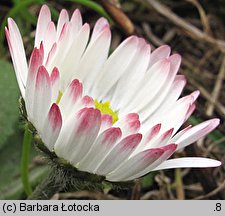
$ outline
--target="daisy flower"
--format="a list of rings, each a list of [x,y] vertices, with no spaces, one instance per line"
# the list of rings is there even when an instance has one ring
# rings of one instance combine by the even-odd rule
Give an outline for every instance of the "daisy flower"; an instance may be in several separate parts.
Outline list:
[[[183,124],[189,117],[195,109],[195,101],[199,94],[198,90],[187,96],[180,98],[181,93],[186,83],[185,77],[177,74],[181,61],[180,55],[171,53],[170,47],[166,45],[160,47],[151,52],[151,47],[145,40],[136,36],[131,36],[124,41],[109,56],[109,51],[111,39],[111,32],[107,19],[101,18],[97,21],[91,34],[89,24],[83,22],[79,10],[75,10],[70,19],[66,10],[62,10],[56,26],[52,20],[49,8],[45,4],[41,9],[38,19],[34,47],[28,65],[21,36],[16,24],[10,17],[5,31],[19,87],[23,98],[24,98],[28,121],[33,124],[46,147],[52,152],[79,170],[104,176],[109,181],[127,181],[135,179],[155,170],[182,167],[215,167],[221,165],[219,161],[207,158],[187,157],[172,159],[168,159],[175,151],[183,148],[209,133],[219,124],[219,119],[211,119],[193,127],[191,125],[181,130],[180,129]]]

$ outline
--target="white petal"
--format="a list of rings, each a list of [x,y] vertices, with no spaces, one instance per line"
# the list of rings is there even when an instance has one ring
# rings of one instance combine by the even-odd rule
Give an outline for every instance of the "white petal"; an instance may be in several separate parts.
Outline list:
[[[94,143],[99,131],[101,122],[101,115],[99,110],[91,108],[84,108],[77,113],[76,116],[70,118],[63,126],[59,137],[55,145],[55,151],[57,155],[69,161],[72,165],[76,166],[78,162],[80,162],[82,158],[86,155],[91,147]]]
[[[44,62],[46,62],[48,57],[48,53],[49,53],[53,46],[56,41],[56,28],[54,22],[49,22],[49,23],[46,30],[43,40],[44,52]]]
[[[55,143],[59,135],[62,125],[62,118],[59,107],[54,103],[51,107],[48,113],[48,115],[43,125],[43,127],[39,133],[44,143],[48,148],[51,152],[53,150]]]
[[[154,169],[154,171],[157,170],[169,169],[174,168],[197,168],[212,167],[216,167],[221,165],[221,162],[219,161],[207,158],[193,157],[185,157],[181,158],[171,159],[164,162]]]
[[[150,172],[156,167],[160,164],[165,161],[173,154],[176,149],[177,145],[173,144],[168,144],[170,145],[165,146],[159,149],[163,150],[163,154],[155,160],[145,168],[140,170],[132,175],[128,176],[123,180],[126,181],[127,181],[138,178],[144,175],[145,175]]]
[[[90,44],[94,42],[104,30],[104,29],[108,29],[109,28],[109,24],[107,20],[104,18],[100,18],[96,23],[93,30],[92,36],[90,42]]]
[[[123,135],[124,136],[122,137],[127,136],[131,134],[137,133],[139,130],[141,125],[140,123],[138,114],[134,113],[130,113],[122,117],[120,117],[120,118],[114,125],[114,126],[119,127],[121,128]]]
[[[143,120],[153,115],[155,113],[153,112],[159,113],[159,111],[165,102],[169,96],[171,91],[171,86],[172,86],[177,73],[181,62],[181,58],[179,54],[174,54],[167,59],[170,63],[170,70],[168,76],[165,77],[164,83],[163,84],[163,80],[160,80],[156,79],[152,81],[154,83],[155,80],[156,84],[158,82],[162,83],[151,93],[151,100],[148,100],[148,103],[139,110],[139,112]],[[173,97],[171,102],[170,100],[170,104],[173,104],[173,100],[174,101],[180,96],[178,94],[178,97],[174,100]],[[168,107],[165,108],[168,110]],[[174,98],[174,95],[170,95],[173,96]],[[178,91],[175,92],[178,93]],[[155,65],[157,64],[156,62]]]
[[[131,176],[132,176],[137,173],[149,166],[149,165],[153,163],[163,154],[163,150],[159,149],[151,149],[141,152],[128,160],[124,163],[123,163],[121,167],[115,171],[111,173],[106,176],[106,179],[110,181],[123,181]]]
[[[214,129],[219,125],[220,120],[218,119],[213,119],[209,120],[197,125],[186,131],[186,133],[185,133],[176,140],[174,140],[178,145],[178,149],[183,148],[199,139],[204,136],[211,132]]]
[[[52,101],[53,103],[56,102],[59,95],[60,87],[60,81],[59,72],[57,68],[56,67],[52,69],[54,70],[52,70],[50,78],[52,87]]]
[[[132,62],[126,70],[127,70],[120,79],[119,79],[114,92],[113,91],[113,96],[110,100],[113,106],[113,109],[118,110],[123,110],[124,107],[128,106],[128,105],[133,98],[137,92],[139,85],[142,80],[147,69],[150,56],[150,45],[146,43],[145,39],[139,38],[138,41],[138,49],[136,53]]]
[[[82,19],[79,9],[76,9],[73,13],[73,14],[70,21],[72,25],[73,33],[73,34],[77,34],[80,30],[82,26]]]
[[[147,149],[147,144],[149,147],[149,143],[150,143],[154,142],[157,138],[161,128],[161,124],[157,124],[155,125],[149,129],[148,130],[147,132],[143,134],[143,138],[142,141],[135,150],[132,154],[132,156],[144,150],[145,149]]]
[[[39,48],[41,41],[45,40],[44,39],[44,36],[45,34],[50,21],[51,21],[51,14],[49,9],[47,5],[43,5],[40,11],[38,19],[36,31],[35,38],[35,47]]]
[[[31,117],[33,118],[31,122],[32,122],[38,131],[41,131],[43,126],[44,121],[46,118],[51,105],[51,83],[49,75],[44,66],[41,66],[38,71],[36,79],[35,91],[34,96],[34,101],[33,112]]]
[[[97,169],[96,173],[102,175],[106,175],[114,170],[119,166],[125,161],[127,161],[129,157],[135,149],[140,142],[142,138],[142,135],[140,134],[134,134],[126,137],[117,144],[102,162],[98,168]]]
[[[122,135],[120,128],[109,128],[101,134],[98,137],[88,153],[83,160],[79,163],[78,167],[82,170],[87,171],[94,173],[99,166],[102,161],[104,160],[107,155],[115,145]]]
[[[10,18],[8,20],[8,28],[9,29],[5,28],[6,37],[8,42],[9,48],[12,58],[13,64],[15,69],[16,75],[18,81],[19,87],[23,97],[25,92],[24,89],[25,89],[28,71],[28,69],[25,52],[22,39],[18,28],[15,22]]]
[[[149,142],[144,149],[152,148],[157,147],[161,147],[166,145],[170,139],[172,135],[174,129],[172,128],[170,129],[165,132],[160,136],[153,141]]]
[[[60,110],[62,111],[62,115],[64,120],[67,120],[67,118],[74,114],[76,111],[79,105],[79,102],[82,96],[83,87],[81,83],[76,79],[71,82],[71,83],[67,88],[63,94],[61,99],[59,103]]]
[[[123,112],[138,112],[148,104],[155,96],[163,86],[169,73],[170,67],[170,62],[167,60],[162,60],[154,64],[143,78],[143,82],[140,85],[135,96],[126,108],[124,108]]]
[[[34,48],[33,52],[32,52],[29,64],[29,70],[26,84],[25,99],[25,103],[26,109],[28,116],[28,118],[33,115],[33,109],[35,97],[34,98],[35,90],[36,79],[39,67],[42,65],[43,61],[44,54],[43,53],[43,47],[42,44],[40,49]]]
[[[62,90],[63,90],[68,86],[72,79],[72,77],[77,78],[78,78],[77,74],[76,73],[79,63],[81,57],[86,47],[89,38],[90,28],[88,24],[85,24],[80,30],[77,35],[74,36],[73,41],[68,51],[64,60],[63,64],[61,64],[59,68],[61,79]],[[58,61],[54,60],[49,65],[50,68],[58,65]],[[60,51],[58,50],[56,55],[57,55],[56,59],[58,58],[60,59],[61,54],[62,50]]]
[[[83,82],[85,86],[85,93],[89,93],[89,91],[95,81],[96,77],[98,77],[99,72],[107,58],[109,50],[111,39],[111,33],[109,28],[106,24],[106,27],[103,29],[101,31],[98,35],[92,35],[91,41],[88,46],[80,61],[79,65],[77,69],[77,72],[75,72],[77,78],[83,81]],[[92,38],[95,37],[95,39]]]
[[[183,89],[186,84],[186,80],[184,76],[182,75],[177,75],[174,81],[166,94],[162,93],[161,93],[159,97],[156,98],[156,100],[154,100],[154,104],[148,108],[146,108],[146,112],[147,112],[152,116],[154,116],[154,113],[162,113],[164,112],[174,105],[174,104],[180,96]],[[162,90],[165,91],[165,90],[166,89]]]
[[[149,69],[151,67],[157,62],[168,57],[169,57],[171,50],[169,46],[168,45],[164,45],[162,46],[161,46],[153,51],[150,57],[149,65]]]
[[[170,109],[164,111],[166,112],[162,113],[157,113],[152,117],[148,118],[144,123],[143,125],[143,129],[144,129],[150,125],[154,125],[160,122],[162,126],[161,131],[162,133],[171,128],[174,128],[173,134],[175,134],[177,131],[179,129],[186,119],[186,116],[187,112],[193,101],[193,97],[190,95],[188,96],[187,96],[178,100]]]
[[[73,35],[72,28],[72,24],[70,23],[65,23],[62,28],[61,35],[60,33],[59,39],[56,46],[56,48],[54,51],[54,47],[50,50],[51,54],[49,52],[49,56],[50,55],[48,59],[46,64],[54,66],[53,63],[57,65],[58,68],[61,68],[64,63],[65,65],[65,59],[68,58],[68,52],[71,47],[73,40],[76,36],[77,35]],[[62,74],[66,72],[60,70],[61,75]],[[55,44],[52,45],[54,46]]]
[[[137,49],[138,49],[138,41],[137,37],[132,36],[127,39],[113,52],[105,63],[97,79],[93,88],[92,95],[100,100],[103,100],[106,95],[118,80],[124,73],[129,65],[132,61]]]
[[[69,22],[69,16],[66,10],[65,9],[61,9],[63,10],[61,11],[58,19],[57,28],[57,40],[58,40],[64,25],[64,24]]]

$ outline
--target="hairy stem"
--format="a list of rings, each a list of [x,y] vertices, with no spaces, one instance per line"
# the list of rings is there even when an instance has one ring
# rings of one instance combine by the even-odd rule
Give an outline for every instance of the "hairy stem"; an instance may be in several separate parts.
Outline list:
[[[91,174],[84,172],[79,171],[77,170],[73,167],[62,165],[57,164],[56,160],[55,162],[51,164],[51,169],[48,175],[36,188],[32,194],[28,197],[28,199],[37,200],[43,200],[50,199],[55,193],[69,191],[77,191],[86,189],[90,189],[101,190],[102,188],[102,184],[103,179],[102,177]]]
[[[56,180],[56,172],[53,167],[52,169],[49,173],[47,177],[39,184],[33,192],[27,199],[32,200],[47,200],[51,198],[54,194],[60,191],[64,188],[65,185],[61,184],[60,183],[60,182]]]

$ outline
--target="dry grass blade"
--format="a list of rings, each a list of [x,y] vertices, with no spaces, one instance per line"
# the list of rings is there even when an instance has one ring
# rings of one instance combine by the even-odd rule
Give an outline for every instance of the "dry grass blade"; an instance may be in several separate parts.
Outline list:
[[[182,29],[187,32],[188,35],[195,39],[207,42],[215,46],[221,51],[224,53],[225,53],[225,41],[213,38],[206,33],[200,30],[196,27],[192,25],[180,17],[178,16],[167,7],[158,1],[152,0],[147,0],[151,7],[163,16],[164,16],[170,20],[172,22],[178,26]]]
[[[194,200],[198,200],[207,199],[215,195],[219,192],[220,192],[225,189],[225,180],[222,184],[215,189],[209,193],[205,195],[199,196],[195,198],[194,199]]]
[[[208,106],[206,114],[210,116],[212,116],[214,110],[215,104],[219,97],[221,91],[223,80],[224,82],[225,74],[225,57],[224,55],[223,59],[220,69],[220,70],[215,83],[215,86],[212,93],[212,102],[211,100]]]
[[[199,0],[186,0],[186,1],[191,3],[196,7],[199,12],[199,13],[201,20],[204,30],[207,34],[212,35],[212,33],[210,27],[208,18],[203,8],[199,2],[197,1]]]

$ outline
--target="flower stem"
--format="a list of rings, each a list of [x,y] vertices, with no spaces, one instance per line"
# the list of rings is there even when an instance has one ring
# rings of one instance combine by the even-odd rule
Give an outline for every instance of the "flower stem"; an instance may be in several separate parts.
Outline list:
[[[29,174],[28,170],[29,166],[30,146],[31,148],[32,135],[30,131],[29,132],[28,123],[27,125],[26,123],[25,128],[23,143],[22,150],[21,167],[21,177],[24,189],[26,194],[29,195],[32,193],[32,189],[29,180]]]
[[[102,184],[103,178],[95,175],[80,171],[77,170],[73,167],[61,165],[54,162],[52,165],[48,175],[36,188],[32,194],[28,197],[28,199],[33,200],[44,200],[49,199],[55,194],[59,192],[72,191],[77,191],[91,188],[101,190],[102,188]]]

